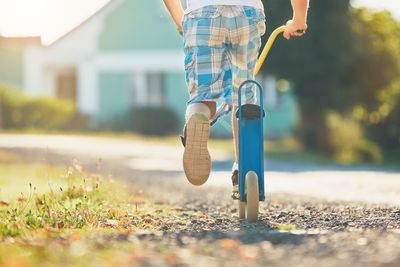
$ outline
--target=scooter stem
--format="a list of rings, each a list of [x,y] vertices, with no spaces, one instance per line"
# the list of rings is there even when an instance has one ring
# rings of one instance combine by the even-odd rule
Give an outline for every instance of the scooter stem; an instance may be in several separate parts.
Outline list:
[[[257,76],[264,62],[267,57],[270,50],[277,36],[285,31],[286,26],[281,26],[274,30],[268,39],[268,40],[261,54],[255,67],[254,74],[254,76]]]

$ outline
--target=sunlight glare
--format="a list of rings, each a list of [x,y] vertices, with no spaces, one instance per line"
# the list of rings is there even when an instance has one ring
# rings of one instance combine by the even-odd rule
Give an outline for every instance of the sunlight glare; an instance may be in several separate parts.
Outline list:
[[[77,26],[111,0],[21,0],[0,0],[0,35],[8,37],[33,36],[41,36],[43,44],[50,44]]]
[[[5,36],[12,37],[24,35],[25,36],[38,36],[42,33],[43,25],[42,19],[44,15],[43,0],[0,0],[0,34]]]

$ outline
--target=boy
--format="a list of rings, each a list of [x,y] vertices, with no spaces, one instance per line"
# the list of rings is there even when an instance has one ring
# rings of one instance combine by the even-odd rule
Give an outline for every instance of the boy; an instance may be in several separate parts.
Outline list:
[[[233,173],[232,178],[233,187],[232,198],[238,199],[238,129],[237,120],[234,116],[237,109],[237,92],[240,85],[246,80],[254,78],[253,73],[261,43],[261,37],[265,31],[265,18],[262,0],[187,0],[187,9],[183,10],[180,0],[163,0],[180,33],[184,39],[185,63],[186,79],[188,84],[190,96],[185,116],[186,120],[182,141],[185,148],[183,159],[183,166],[187,178],[193,185],[202,185],[207,181],[211,168],[211,160],[207,146],[210,129],[210,122],[216,115],[216,103],[220,102],[232,109],[232,124],[235,148],[235,162],[232,169]],[[287,22],[284,37],[289,40],[291,36],[302,36],[307,28],[306,20],[309,0],[292,0],[293,18]],[[251,91],[245,95],[245,102],[254,102],[255,98]]]

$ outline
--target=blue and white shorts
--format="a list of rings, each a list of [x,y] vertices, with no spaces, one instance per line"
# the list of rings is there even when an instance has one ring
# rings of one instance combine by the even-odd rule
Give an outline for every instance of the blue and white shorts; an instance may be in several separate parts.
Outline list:
[[[209,101],[222,102],[230,107],[237,102],[237,95],[238,89],[243,82],[249,79],[254,79],[253,73],[257,60],[261,43],[261,37],[265,32],[265,16],[263,10],[245,6],[207,6],[186,14],[183,20],[183,29],[186,78],[190,95],[189,104]],[[243,102],[249,103],[255,101],[254,92],[246,89],[246,96]]]

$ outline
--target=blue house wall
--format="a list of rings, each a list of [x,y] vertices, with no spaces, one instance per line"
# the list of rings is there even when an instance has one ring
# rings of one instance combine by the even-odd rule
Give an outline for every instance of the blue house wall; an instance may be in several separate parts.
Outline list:
[[[126,52],[132,51],[149,53],[162,51],[166,52],[175,51],[182,51],[182,40],[177,32],[175,27],[168,16],[161,1],[124,1],[121,5],[114,10],[110,15],[105,18],[103,31],[99,37],[99,52]],[[102,73],[99,78],[100,92],[100,107],[101,105],[100,121],[107,121],[122,116],[123,112],[132,108],[132,103],[128,101],[130,88],[129,77],[133,73],[116,73]],[[184,122],[184,113],[188,97],[183,70],[179,72],[175,70],[163,73],[165,82],[164,87],[164,104],[174,110],[180,119],[180,125],[182,126]],[[114,93],[109,92],[112,89]]]
[[[176,28],[166,11],[161,0],[141,1],[126,0],[106,15],[101,32],[98,36],[98,54],[133,52],[138,53],[149,53],[172,52],[183,53],[183,46],[182,37],[177,33]],[[132,94],[132,77],[136,70],[126,70],[120,71],[101,71],[98,75],[97,80],[99,105],[97,119],[101,123],[112,123],[125,117],[135,106]],[[298,116],[297,102],[292,92],[288,91],[280,96],[278,105],[271,109],[266,108],[268,114],[265,125],[267,135],[275,137],[291,133],[297,122]],[[184,116],[188,95],[182,61],[182,70],[174,69],[163,71],[164,90],[163,95],[163,105],[168,107],[174,111],[179,119],[180,128],[184,123]],[[2,43],[0,37],[0,82],[13,84],[19,86],[23,85],[23,51],[22,46],[9,45]],[[226,117],[214,127],[212,131],[214,135],[223,136],[231,136],[230,123],[230,118]]]

